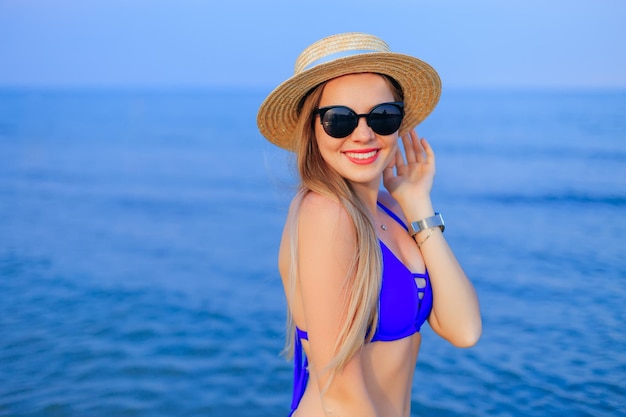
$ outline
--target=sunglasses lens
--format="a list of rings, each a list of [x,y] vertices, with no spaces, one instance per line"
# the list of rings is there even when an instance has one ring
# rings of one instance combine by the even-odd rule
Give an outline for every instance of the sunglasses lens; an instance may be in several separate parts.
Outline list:
[[[403,110],[395,105],[386,103],[373,108],[368,117],[368,124],[375,133],[382,135],[388,135],[397,131],[402,123],[403,117]]]
[[[342,138],[347,136],[356,128],[358,121],[356,115],[353,111],[346,107],[337,106],[329,109],[322,115],[322,124],[325,131],[329,136],[336,138]]]

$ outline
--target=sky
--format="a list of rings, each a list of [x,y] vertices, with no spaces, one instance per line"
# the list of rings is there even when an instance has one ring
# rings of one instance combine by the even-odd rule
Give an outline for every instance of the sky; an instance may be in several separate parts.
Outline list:
[[[393,0],[275,0],[0,0],[0,86],[93,87],[175,87],[273,88],[291,75],[296,57],[309,44],[325,36],[348,31],[368,32],[383,38],[394,51],[415,56],[431,64],[439,73],[445,86],[459,88],[626,88],[626,0]]]

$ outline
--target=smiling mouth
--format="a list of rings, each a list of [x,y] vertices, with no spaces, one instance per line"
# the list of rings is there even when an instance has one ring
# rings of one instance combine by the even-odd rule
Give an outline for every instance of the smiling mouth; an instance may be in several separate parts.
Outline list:
[[[345,152],[346,156],[353,159],[364,160],[374,157],[379,151],[380,150],[371,150],[373,151],[365,152]]]

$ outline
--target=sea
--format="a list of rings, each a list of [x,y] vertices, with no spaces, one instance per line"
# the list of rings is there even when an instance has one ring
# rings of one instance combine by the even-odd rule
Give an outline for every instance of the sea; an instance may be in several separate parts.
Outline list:
[[[291,400],[292,365],[280,355],[285,336],[285,301],[277,269],[277,249],[288,205],[297,185],[293,156],[265,141],[256,128],[256,111],[268,91],[260,89],[4,88],[0,90],[0,416],[24,417],[81,416],[256,416],[287,416]],[[453,347],[425,326],[412,392],[412,417],[508,416],[626,416],[626,90],[453,90],[444,90],[439,106],[417,129],[436,150],[437,173],[431,199],[446,219],[446,238],[479,293],[484,331],[477,345],[467,350]]]

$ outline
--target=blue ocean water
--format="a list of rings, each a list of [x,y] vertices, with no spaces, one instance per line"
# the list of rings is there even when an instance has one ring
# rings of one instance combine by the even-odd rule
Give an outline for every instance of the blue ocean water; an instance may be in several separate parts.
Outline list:
[[[295,184],[290,155],[266,143],[256,130],[255,117],[264,91],[104,91],[0,89],[0,416],[286,416],[291,396],[291,365],[279,355],[284,339],[284,300],[276,268],[276,253],[286,209]],[[439,166],[432,199],[447,219],[446,236],[478,290],[484,319],[484,334],[478,345],[468,350],[452,348],[427,329],[415,374],[412,416],[626,416],[626,166],[626,92],[519,91],[515,92],[445,91],[437,111],[418,129],[434,146]]]

